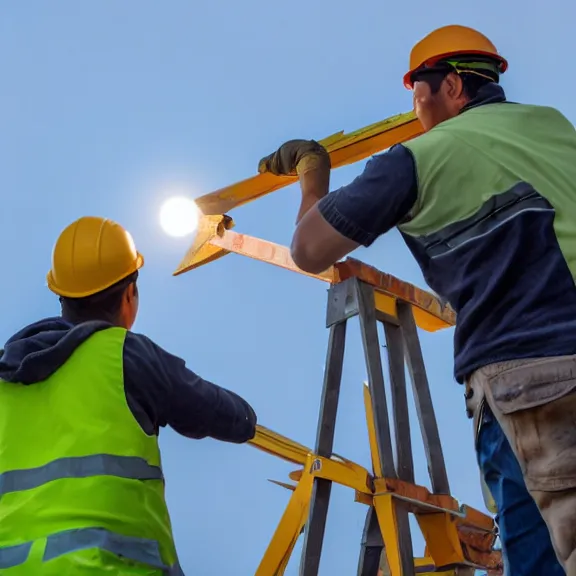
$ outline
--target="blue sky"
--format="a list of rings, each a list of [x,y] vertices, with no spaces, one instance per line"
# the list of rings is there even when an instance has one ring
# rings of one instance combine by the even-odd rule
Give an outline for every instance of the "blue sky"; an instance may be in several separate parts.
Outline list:
[[[405,7],[369,0],[355,4],[323,0],[274,3],[262,0],[194,2],[186,1],[117,0],[32,2],[4,0],[0,8],[0,47],[2,75],[0,98],[0,222],[4,238],[1,341],[28,322],[58,313],[57,299],[44,286],[52,245],[61,229],[81,215],[103,215],[126,225],[147,260],[141,279],[141,313],[135,328],[175,354],[183,356],[194,371],[245,396],[254,405],[261,423],[310,446],[314,442],[327,339],[324,323],[326,284],[233,255],[185,276],[170,277],[190,241],[167,238],[159,228],[158,213],[163,200],[178,191],[195,197],[254,174],[258,159],[289,138],[322,138],[341,129],[350,131],[411,108],[411,95],[401,85],[411,45],[437,26],[454,23],[475,26],[490,36],[511,64],[503,82],[510,99],[554,106],[576,121],[567,39],[572,38],[575,9],[564,3],[485,2],[481,5],[445,0],[440,7],[418,0]],[[208,441],[189,441],[166,429],[161,436],[169,502],[182,563],[189,575],[253,574],[288,500],[289,492],[267,482],[267,478],[283,479],[292,468],[252,448]],[[452,380],[452,331],[421,335],[453,493],[472,506],[482,507],[469,420],[465,417],[461,389]],[[362,404],[363,358],[355,321],[346,357],[335,451],[369,465],[369,456]],[[320,575],[355,574],[365,507],[354,503],[352,491],[335,489]],[[232,212],[238,230],[288,245],[299,200],[296,186]],[[419,270],[395,231],[355,255],[390,273],[424,286]],[[416,427],[414,431],[417,476],[427,484],[426,466]],[[346,183],[362,169],[360,164],[333,172],[332,187]],[[297,575],[299,546],[286,574]],[[415,537],[417,553],[422,553],[422,539]]]

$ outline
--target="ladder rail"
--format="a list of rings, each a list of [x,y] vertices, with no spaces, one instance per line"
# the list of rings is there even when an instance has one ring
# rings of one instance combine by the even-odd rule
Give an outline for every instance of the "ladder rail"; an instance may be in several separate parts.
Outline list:
[[[326,363],[315,450],[316,454],[328,458],[332,456],[339,397],[344,359],[346,328],[346,319],[333,324],[330,328],[330,333]],[[302,576],[314,576],[318,574],[332,484],[330,480],[322,478],[314,478],[309,517],[305,533],[303,549],[303,558],[301,572]],[[329,299],[329,306],[339,304]]]

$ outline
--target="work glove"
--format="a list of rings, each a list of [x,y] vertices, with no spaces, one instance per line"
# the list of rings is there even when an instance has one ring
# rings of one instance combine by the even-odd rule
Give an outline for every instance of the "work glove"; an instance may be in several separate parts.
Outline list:
[[[275,152],[261,159],[258,166],[259,173],[269,172],[276,175],[293,176],[318,167],[324,164],[328,169],[331,167],[329,154],[323,146],[314,140],[309,140],[295,139],[285,143]]]

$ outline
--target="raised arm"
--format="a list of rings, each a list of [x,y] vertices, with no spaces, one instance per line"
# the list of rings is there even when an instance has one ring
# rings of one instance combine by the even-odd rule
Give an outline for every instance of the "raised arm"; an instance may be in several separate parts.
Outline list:
[[[417,199],[417,184],[414,161],[410,152],[403,145],[396,145],[386,152],[375,156],[367,163],[363,172],[349,184],[329,194],[330,160],[325,150],[315,141],[294,140],[286,143],[273,154],[261,160],[259,168],[277,174],[298,174],[302,193],[302,198],[291,247],[293,260],[302,269],[311,273],[321,272],[360,246],[369,246],[380,236],[401,222],[407,215]]]

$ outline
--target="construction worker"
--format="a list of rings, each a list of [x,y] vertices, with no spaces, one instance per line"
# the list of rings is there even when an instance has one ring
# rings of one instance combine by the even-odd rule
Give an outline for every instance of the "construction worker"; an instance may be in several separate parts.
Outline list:
[[[181,435],[196,439],[210,437],[231,443],[244,443],[255,436],[256,416],[250,405],[234,393],[205,380],[187,368],[184,361],[166,352],[147,337],[131,332],[138,310],[137,276],[144,262],[129,233],[118,224],[104,218],[83,217],[68,226],[57,239],[47,280],[49,289],[61,298],[62,317],[44,319],[21,330],[6,342],[0,361],[0,574],[7,576],[48,576],[112,574],[152,576],[181,576],[166,503],[158,442],[159,428],[169,425]]]
[[[421,268],[428,285],[459,314],[454,336],[456,381],[466,386],[467,407],[475,421],[478,462],[499,510],[498,520],[508,576],[549,576],[560,574],[576,575],[576,299],[576,133],[571,123],[557,110],[547,107],[508,103],[498,80],[508,65],[488,37],[468,27],[445,26],[432,32],[414,46],[403,84],[413,92],[414,109],[425,133],[372,158],[353,182],[329,194],[330,159],[325,149],[313,140],[292,140],[261,161],[258,169],[284,175],[298,173],[303,195],[291,248],[295,263],[306,272],[319,273],[360,246],[369,246],[380,236],[396,226]]]

